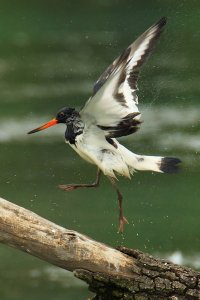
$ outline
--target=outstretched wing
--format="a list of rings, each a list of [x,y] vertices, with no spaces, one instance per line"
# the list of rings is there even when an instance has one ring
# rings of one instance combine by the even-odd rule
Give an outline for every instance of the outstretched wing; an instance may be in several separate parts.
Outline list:
[[[94,85],[93,94],[80,112],[81,116],[86,124],[94,123],[95,124],[106,132],[106,136],[113,137],[118,137],[131,134],[137,130],[140,123],[139,119],[140,115],[137,105],[138,105],[138,98],[136,93],[137,89],[137,81],[140,68],[150,53],[155,43],[162,31],[166,23],[166,18],[162,18],[155,24],[146,31],[120,55],[105,71],[100,77]]]

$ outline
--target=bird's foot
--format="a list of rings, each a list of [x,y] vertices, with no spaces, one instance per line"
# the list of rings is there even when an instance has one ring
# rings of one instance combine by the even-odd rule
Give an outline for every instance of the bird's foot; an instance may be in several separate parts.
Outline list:
[[[127,224],[129,224],[128,220],[123,216],[121,218],[120,216],[119,224],[118,233],[123,233],[124,229],[124,225]]]
[[[75,185],[59,185],[58,187],[63,190],[66,191],[72,191],[76,189],[77,188],[79,188]]]

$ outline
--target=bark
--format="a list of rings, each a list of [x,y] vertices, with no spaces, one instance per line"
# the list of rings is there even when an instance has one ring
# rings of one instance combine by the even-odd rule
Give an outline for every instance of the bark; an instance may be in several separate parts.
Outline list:
[[[172,299],[200,299],[200,273],[187,268],[176,265],[164,260],[156,259],[149,255],[139,251],[122,247],[114,249],[102,243],[95,241],[90,238],[75,231],[69,230],[59,226],[39,216],[32,212],[0,198],[0,242],[28,253],[64,269],[74,272],[75,276],[87,282],[91,290],[96,293],[95,299]]]
[[[132,278],[125,277],[120,275],[109,275],[106,273],[93,272],[86,270],[75,270],[75,276],[85,281],[89,284],[89,289],[97,294],[92,300],[110,300],[108,299],[117,300],[121,299],[132,300],[162,300],[166,299],[171,300],[196,299],[200,299],[200,273],[189,268],[176,265],[168,261],[160,259],[157,259],[149,255],[138,250],[130,249],[123,247],[118,247],[118,250],[128,255],[136,260],[134,267],[137,266],[139,272]]]

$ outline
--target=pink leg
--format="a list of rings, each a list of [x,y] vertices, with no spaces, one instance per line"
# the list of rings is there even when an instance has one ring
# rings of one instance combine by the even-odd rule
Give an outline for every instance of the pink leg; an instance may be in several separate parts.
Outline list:
[[[59,185],[59,188],[65,191],[70,191],[80,188],[94,188],[99,186],[101,174],[101,170],[99,168],[97,171],[96,179],[94,183],[90,184],[71,184],[63,185]]]
[[[129,223],[127,219],[124,217],[122,203],[123,197],[116,184],[114,179],[110,177],[108,177],[108,178],[115,189],[117,193],[119,205],[119,224],[118,233],[123,233],[124,229],[124,225]]]

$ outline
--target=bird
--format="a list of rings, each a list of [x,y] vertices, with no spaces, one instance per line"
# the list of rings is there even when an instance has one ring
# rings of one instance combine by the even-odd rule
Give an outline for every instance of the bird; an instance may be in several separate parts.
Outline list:
[[[167,20],[164,16],[141,35],[127,48],[122,53],[101,75],[94,85],[91,97],[79,111],[74,108],[68,107],[61,108],[52,120],[37,128],[27,133],[32,134],[40,131],[57,124],[63,124],[66,126],[65,135],[65,140],[79,156],[88,162],[97,166],[97,174],[94,182],[85,184],[65,184],[59,185],[60,189],[67,191],[71,191],[80,188],[94,188],[99,186],[102,172],[107,177],[114,188],[117,194],[119,209],[119,225],[118,232],[123,233],[125,224],[128,224],[128,220],[124,215],[122,202],[123,198],[122,194],[117,185],[118,175],[130,178],[137,171],[150,171],[164,173],[174,173],[178,172],[181,159],[174,157],[156,156],[152,156],[136,154],[124,147],[117,139],[123,136],[127,136],[135,133],[140,128],[141,122],[141,114],[138,107],[137,84],[140,69],[148,57],[165,26]]]

